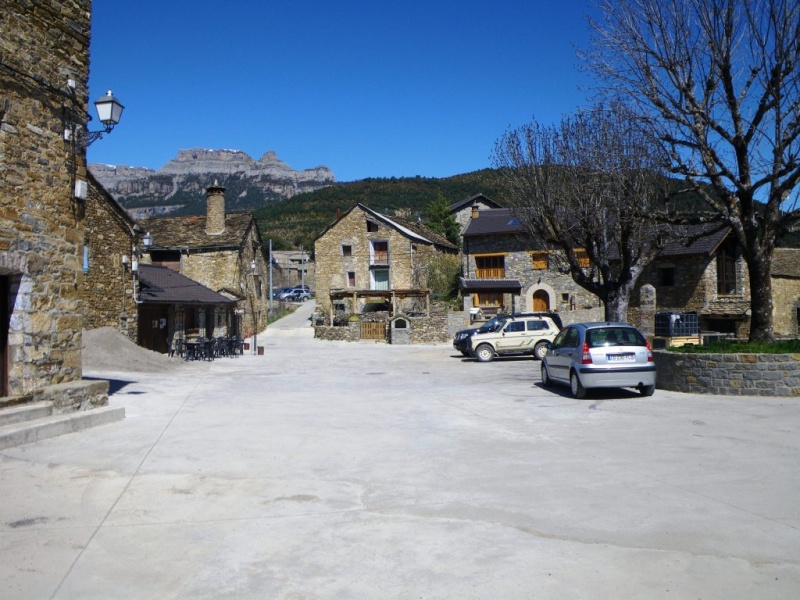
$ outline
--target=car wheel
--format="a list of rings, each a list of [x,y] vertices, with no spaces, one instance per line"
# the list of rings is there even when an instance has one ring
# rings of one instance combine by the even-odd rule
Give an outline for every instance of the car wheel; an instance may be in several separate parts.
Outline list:
[[[541,365],[541,379],[542,385],[546,387],[550,387],[553,383],[547,371],[546,365],[543,362]]]
[[[475,351],[475,355],[476,359],[480,362],[490,362],[494,357],[494,352],[491,346],[487,344],[480,344]]]
[[[534,358],[538,360],[542,360],[547,352],[547,342],[540,342],[535,345],[533,353]]]
[[[307,297],[303,297],[302,300],[304,302],[308,301],[308,298]]]
[[[655,389],[655,385],[643,385],[645,386],[640,386],[639,390],[642,396],[652,396],[654,393]]]
[[[570,378],[570,390],[574,398],[579,399],[584,399],[587,394],[586,388],[583,387],[577,374],[575,371],[572,371]]]

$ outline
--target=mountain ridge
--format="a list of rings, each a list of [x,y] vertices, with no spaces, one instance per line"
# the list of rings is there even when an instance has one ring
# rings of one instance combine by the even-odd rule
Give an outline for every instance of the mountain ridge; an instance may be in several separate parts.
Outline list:
[[[215,181],[229,190],[226,195],[232,210],[251,210],[303,193],[312,191],[335,183],[335,176],[329,168],[323,165],[308,169],[296,170],[280,159],[274,150],[268,150],[258,160],[239,150],[220,150],[193,148],[179,150],[178,155],[156,170],[144,167],[91,163],[88,168],[98,182],[136,219],[158,216],[202,214],[205,209],[205,189]]]

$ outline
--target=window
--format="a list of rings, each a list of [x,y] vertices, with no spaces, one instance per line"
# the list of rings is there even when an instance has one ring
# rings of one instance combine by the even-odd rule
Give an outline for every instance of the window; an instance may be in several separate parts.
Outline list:
[[[83,271],[84,273],[88,273],[89,269],[89,246],[84,244],[83,249]]]
[[[548,252],[531,252],[532,268],[536,270],[548,269]]]
[[[484,292],[475,294],[475,300],[473,304],[474,306],[493,307],[498,307],[503,305],[503,294],[494,292]]]
[[[504,262],[505,255],[492,255],[488,256],[475,256],[476,266],[476,277],[479,279],[501,279],[505,277]]]
[[[367,231],[370,232],[377,232],[378,230],[378,225],[375,221],[367,220]]]
[[[717,256],[717,292],[721,295],[731,295],[736,293],[736,261],[734,248],[732,244],[726,244]]]
[[[342,256],[347,257],[351,257],[352,255],[352,246],[350,245],[342,245]]]
[[[659,286],[664,287],[670,287],[675,285],[675,268],[671,266],[667,266],[663,267],[659,267],[657,271],[657,281]]]
[[[549,325],[546,321],[542,320],[533,320],[527,322],[527,331],[543,331],[549,329]]]
[[[355,272],[353,271],[348,271],[347,274],[347,287],[351,288],[355,288],[356,286]]]
[[[525,321],[512,321],[506,326],[505,331],[510,333],[511,332],[523,332],[525,329]]]
[[[590,260],[588,255],[586,251],[582,249],[576,249],[575,253],[578,263],[581,268],[588,268],[590,265]]]

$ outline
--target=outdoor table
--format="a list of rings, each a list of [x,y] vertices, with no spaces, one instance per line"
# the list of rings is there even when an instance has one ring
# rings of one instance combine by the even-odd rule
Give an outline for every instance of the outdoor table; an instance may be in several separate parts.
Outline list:
[[[186,349],[185,360],[196,360],[202,358],[203,348],[204,344],[204,340],[200,339],[187,339],[185,342]]]

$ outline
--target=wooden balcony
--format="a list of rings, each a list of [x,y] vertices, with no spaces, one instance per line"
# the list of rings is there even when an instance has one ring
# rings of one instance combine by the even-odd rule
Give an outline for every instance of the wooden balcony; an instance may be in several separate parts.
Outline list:
[[[476,279],[505,279],[505,268],[477,268],[476,271]]]
[[[370,266],[388,266],[390,260],[388,251],[376,251],[371,255],[370,260]]]

